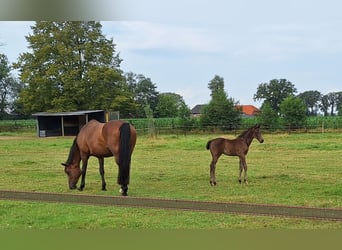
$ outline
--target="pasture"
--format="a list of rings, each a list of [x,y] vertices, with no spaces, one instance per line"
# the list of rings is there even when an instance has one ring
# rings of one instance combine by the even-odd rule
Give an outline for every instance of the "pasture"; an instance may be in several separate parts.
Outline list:
[[[133,154],[131,170],[131,182],[129,186],[129,195],[137,197],[165,198],[194,200],[293,205],[326,208],[342,208],[342,171],[341,167],[342,133],[314,134],[263,134],[265,141],[262,145],[254,139],[247,157],[249,185],[238,184],[238,158],[222,156],[218,162],[216,170],[217,186],[211,187],[209,183],[209,165],[211,157],[205,146],[207,141],[216,137],[234,138],[235,135],[214,134],[182,135],[160,135],[154,139],[138,134],[137,144]],[[198,212],[116,207],[106,207],[38,202],[28,202],[0,200],[0,228],[20,229],[25,228],[205,228],[209,229],[226,228],[325,228],[342,229],[342,222],[299,219]],[[60,163],[66,161],[73,137],[45,138],[38,138],[33,134],[0,134],[0,160],[1,164],[0,183],[0,190],[14,190],[68,193],[76,193],[80,191],[68,189],[67,178]],[[101,191],[101,182],[96,158],[90,158],[83,194],[110,195],[119,196],[119,187],[116,183],[117,171],[113,158],[105,158],[105,175],[108,192]]]

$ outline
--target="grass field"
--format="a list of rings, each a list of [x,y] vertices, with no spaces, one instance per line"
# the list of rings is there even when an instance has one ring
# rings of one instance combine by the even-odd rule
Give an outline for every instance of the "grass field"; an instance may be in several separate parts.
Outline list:
[[[129,195],[140,197],[167,198],[214,201],[239,202],[293,205],[329,208],[342,208],[342,171],[341,167],[342,133],[316,134],[264,134],[265,144],[259,144],[256,140],[252,143],[247,159],[249,178],[249,185],[239,185],[238,180],[238,158],[224,156],[218,161],[216,174],[218,185],[214,187],[209,186],[209,165],[211,158],[210,153],[205,148],[206,141],[219,136],[236,137],[233,135],[212,134],[190,135],[161,135],[155,139],[139,135],[135,151],[133,155]],[[105,207],[37,202],[0,201],[0,228],[180,228],[325,228],[342,229],[342,222],[335,222],[256,216],[252,216],[170,210]],[[33,134],[2,133],[0,137],[0,160],[1,164],[0,189],[68,193],[76,193],[80,191],[68,191],[67,180],[60,163],[66,161],[73,137],[38,138]],[[84,194],[119,195],[116,183],[117,170],[112,157],[105,160],[107,192],[101,191],[101,184],[96,158],[90,158]]]

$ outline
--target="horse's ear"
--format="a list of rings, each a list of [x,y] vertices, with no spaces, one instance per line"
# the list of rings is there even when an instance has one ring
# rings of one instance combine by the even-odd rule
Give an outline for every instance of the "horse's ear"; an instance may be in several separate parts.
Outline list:
[[[256,128],[260,128],[260,124],[257,124],[253,127]]]

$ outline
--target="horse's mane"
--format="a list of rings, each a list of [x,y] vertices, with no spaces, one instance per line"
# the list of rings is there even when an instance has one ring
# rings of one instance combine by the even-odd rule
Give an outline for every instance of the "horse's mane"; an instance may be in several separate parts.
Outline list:
[[[77,138],[76,136],[70,149],[70,150],[68,158],[66,162],[67,165],[71,165],[73,161],[75,153],[79,150],[77,143]]]
[[[253,128],[255,127],[250,127],[250,128],[241,133],[238,137],[239,138],[243,138],[249,133],[252,128]]]

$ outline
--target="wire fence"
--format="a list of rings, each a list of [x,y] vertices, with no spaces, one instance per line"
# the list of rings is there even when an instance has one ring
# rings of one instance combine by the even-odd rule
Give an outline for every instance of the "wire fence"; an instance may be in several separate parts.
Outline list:
[[[164,118],[144,119],[123,119],[134,125],[137,130],[140,134],[148,134],[152,135],[165,134],[186,134],[193,133],[191,134],[213,132],[228,132],[234,134],[238,134],[244,130],[254,125],[259,123],[257,117],[243,118],[239,125],[229,124],[222,126],[204,125],[200,123],[199,119],[195,118],[184,120],[177,118]],[[342,116],[331,116],[325,117],[308,117],[305,123],[299,127],[290,127],[285,125],[280,122],[271,126],[261,124],[261,127],[264,133],[315,133],[342,132]],[[13,132],[36,132],[37,122],[34,118],[27,120],[0,120],[0,133]]]

